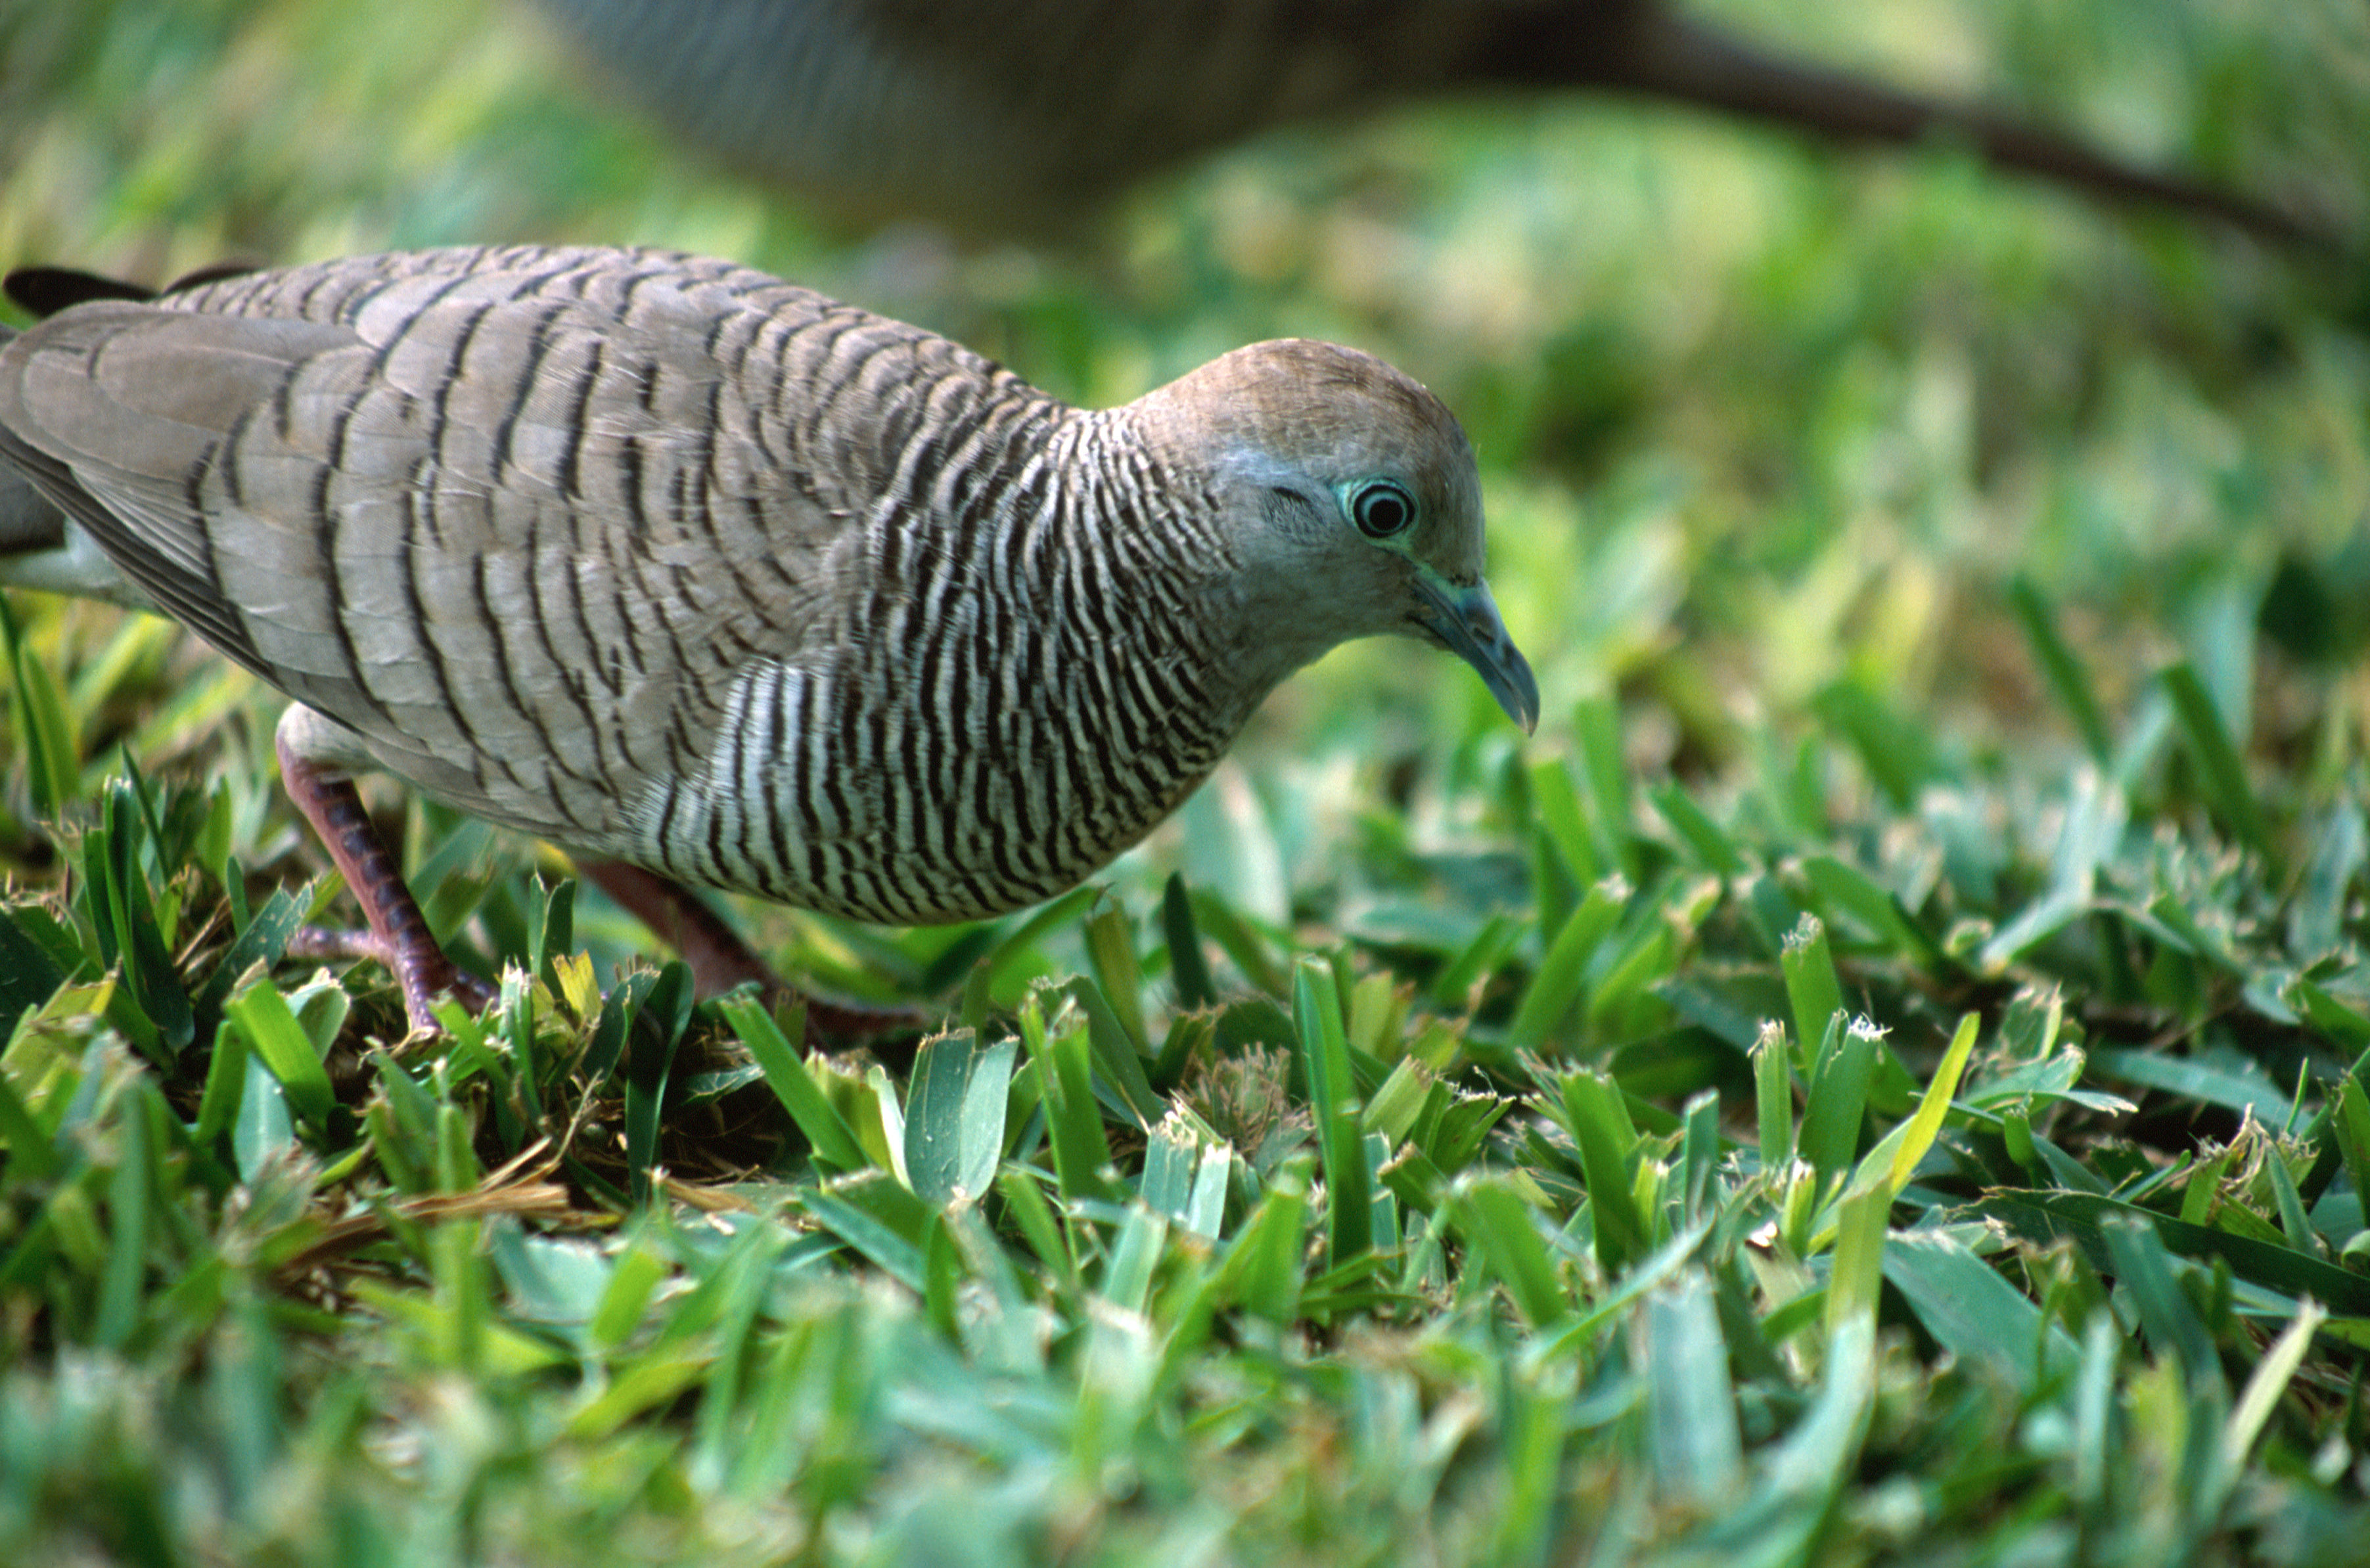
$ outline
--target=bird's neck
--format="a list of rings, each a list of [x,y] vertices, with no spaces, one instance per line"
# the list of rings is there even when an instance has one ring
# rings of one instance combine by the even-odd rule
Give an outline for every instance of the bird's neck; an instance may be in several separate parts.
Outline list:
[[[1133,657],[1189,663],[1209,695],[1211,724],[1228,739],[1274,686],[1331,645],[1302,635],[1306,618],[1291,614],[1292,603],[1306,601],[1309,585],[1275,583],[1248,560],[1230,525],[1222,484],[1198,454],[1171,452],[1160,430],[1128,418],[1130,408],[1080,415],[1054,441],[1076,443],[1066,464],[1075,537],[1094,542],[1097,557],[1110,562],[1119,607],[1114,628]]]

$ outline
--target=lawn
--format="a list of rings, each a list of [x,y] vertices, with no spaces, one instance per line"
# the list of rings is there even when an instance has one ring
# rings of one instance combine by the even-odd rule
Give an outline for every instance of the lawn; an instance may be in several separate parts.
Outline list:
[[[520,4],[117,3],[0,9],[0,265],[63,261],[155,282],[199,265],[496,239],[656,243],[731,257],[956,336],[1068,398],[1113,403],[1255,338],[1324,336],[1385,354],[1460,412],[1484,465],[1494,589],[1545,695],[1526,739],[1461,664],[1400,641],[1348,647],[1281,690],[1211,785],[1087,889],[996,923],[892,932],[752,903],[733,915],[787,968],[836,992],[932,1007],[947,1029],[876,1057],[807,1051],[795,1011],[708,1001],[556,853],[371,784],[435,925],[502,999],[411,1041],[385,970],[286,958],[298,922],[354,917],[272,773],[275,695],[164,623],[26,591],[0,598],[0,1562],[25,1563],[1828,1564],[2356,1564],[2370,1560],[2370,293],[2362,267],[1993,177],[1950,150],[1854,158],[1677,113],[1572,99],[1468,102],[1281,135],[1140,191],[1083,243],[1054,251],[841,231],[702,164],[603,101]],[[2354,4],[1849,0],[1816,11],[1738,0],[1713,8],[1830,59],[1973,88],[2364,231],[2370,171],[2370,25]]]

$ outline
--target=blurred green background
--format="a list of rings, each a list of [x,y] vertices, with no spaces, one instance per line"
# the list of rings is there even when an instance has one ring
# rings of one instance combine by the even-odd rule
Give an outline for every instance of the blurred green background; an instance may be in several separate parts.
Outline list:
[[[1438,389],[1465,418],[1485,468],[1499,598],[1542,678],[1549,755],[1577,699],[1616,696],[1633,767],[1709,785],[1816,730],[1821,693],[1865,689],[1971,760],[2076,745],[2041,684],[2005,591],[2019,573],[2035,581],[2119,714],[2169,658],[2194,659],[2233,730],[2270,757],[2336,768],[2370,715],[2357,658],[2370,600],[2362,275],[2169,216],[2123,211],[1983,170],[1948,151],[1847,155],[1691,113],[1563,96],[1482,99],[1284,132],[1139,190],[1077,249],[963,248],[923,229],[852,235],[691,157],[622,109],[527,3],[18,4],[0,13],[0,261],[71,263],[155,282],[230,255],[279,263],[384,247],[504,240],[648,243],[730,256],[959,338],[1066,397],[1120,401],[1238,342],[1286,333],[1334,338],[1382,353]],[[1774,42],[1907,84],[1984,97],[2358,229],[2370,153],[2370,21],[2348,0],[2273,8],[2114,0],[2086,6],[1846,0],[1814,8],[1743,2],[1701,7]],[[1283,914],[1283,889],[1330,875],[1324,853],[1357,803],[1409,800],[1410,758],[1464,738],[1511,750],[1514,738],[1466,672],[1400,645],[1348,647],[1274,699],[1240,755],[1276,847],[1194,866],[1259,910]],[[1187,819],[1214,830],[1244,818],[1203,799]]]

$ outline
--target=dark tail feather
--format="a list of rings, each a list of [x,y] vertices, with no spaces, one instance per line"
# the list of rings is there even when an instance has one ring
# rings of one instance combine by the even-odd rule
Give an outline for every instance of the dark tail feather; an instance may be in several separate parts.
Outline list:
[[[0,280],[0,289],[11,302],[36,317],[45,318],[70,306],[96,300],[147,302],[167,294],[256,270],[262,264],[245,258],[230,258],[190,270],[158,289],[65,267],[36,266],[16,269]]]
[[[37,318],[44,318],[72,305],[94,300],[122,300],[141,302],[155,298],[155,290],[74,269],[35,265],[12,270],[0,280],[0,288],[10,301]]]
[[[2150,202],[2218,219],[2263,238],[2337,253],[2353,249],[2350,242],[2330,229],[2256,199],[2180,176],[2136,167],[2062,133],[2042,130],[1978,106],[1942,102],[1770,52],[1658,6],[1639,7],[1616,41],[1600,38],[1578,72],[1596,85],[1692,104],[1851,141],[1902,144],[1939,138],[1962,141],[1993,164],[2119,199]],[[1534,74],[1550,68],[1543,59],[1530,69]]]

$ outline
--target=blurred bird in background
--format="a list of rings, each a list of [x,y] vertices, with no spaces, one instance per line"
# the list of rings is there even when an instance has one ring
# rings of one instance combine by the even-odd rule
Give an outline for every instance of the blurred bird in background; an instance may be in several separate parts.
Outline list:
[[[618,89],[676,132],[738,167],[863,223],[922,218],[980,237],[1033,237],[1074,232],[1127,185],[1279,125],[1366,116],[1428,97],[1493,92],[1594,91],[1681,103],[1847,143],[1957,144],[1997,166],[2110,198],[2171,206],[2281,241],[2327,242],[2324,227],[2254,197],[2120,160],[2072,136],[1977,105],[1947,102],[1775,52],[1652,0],[541,0]]]

